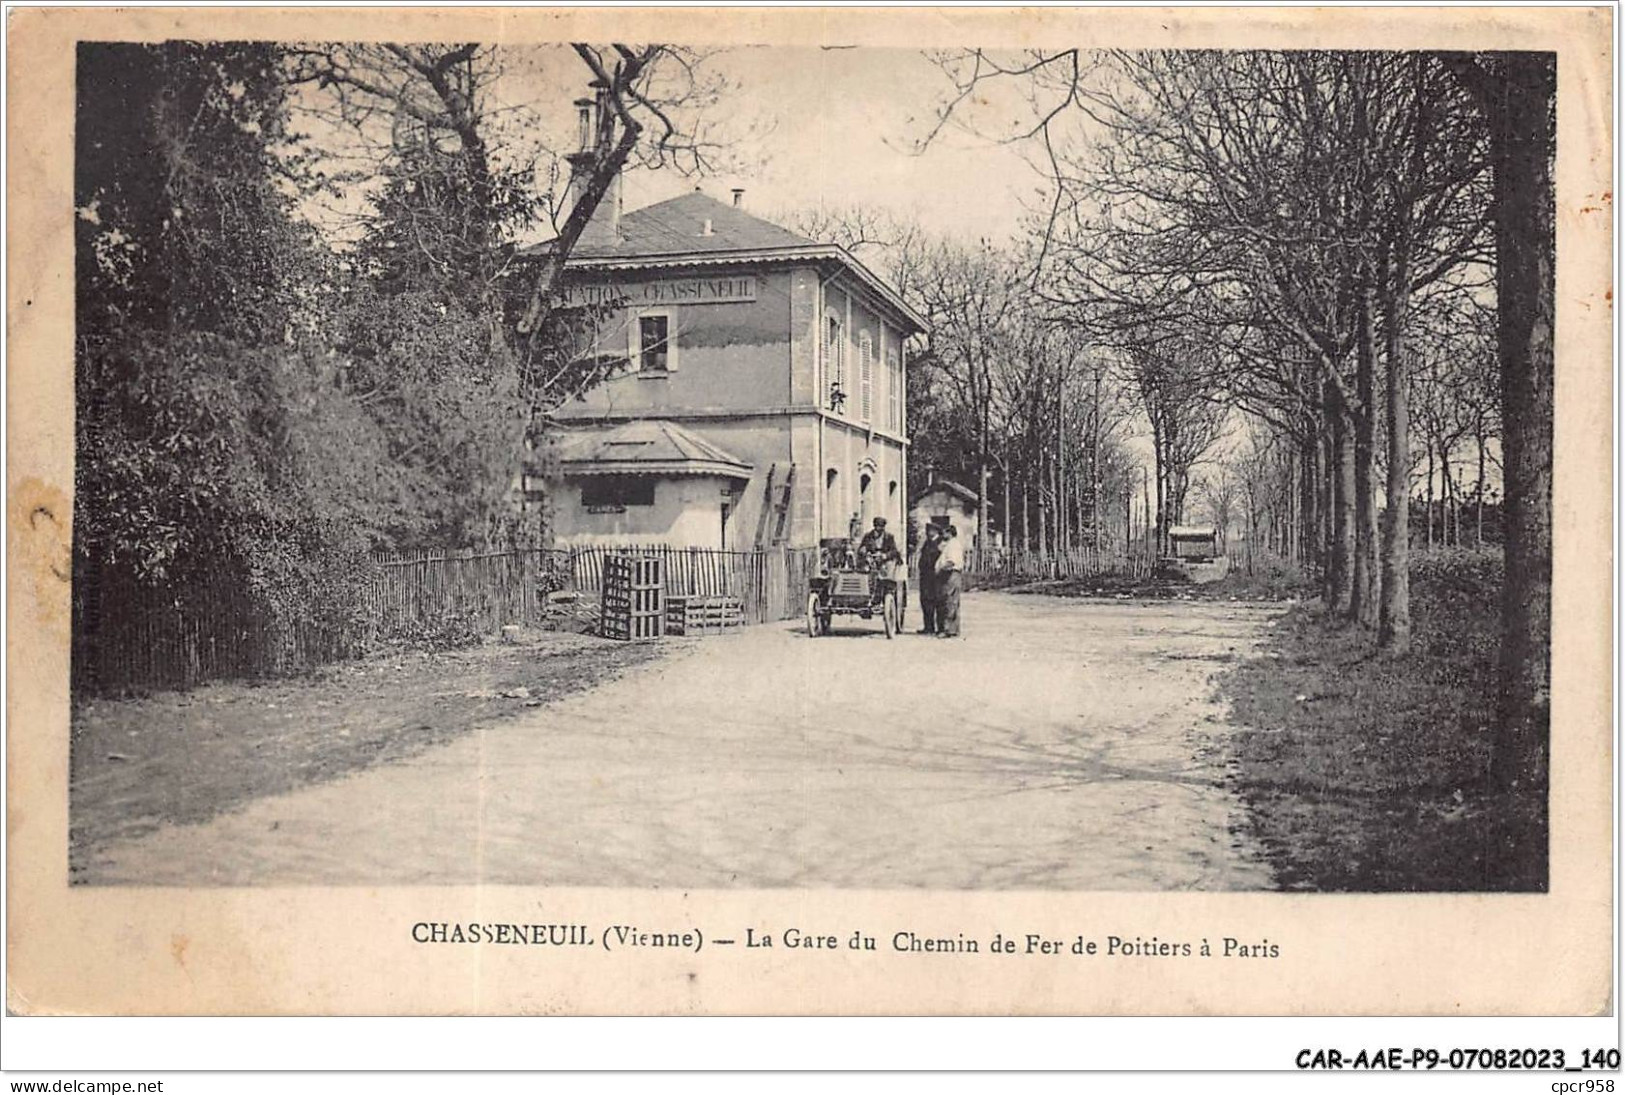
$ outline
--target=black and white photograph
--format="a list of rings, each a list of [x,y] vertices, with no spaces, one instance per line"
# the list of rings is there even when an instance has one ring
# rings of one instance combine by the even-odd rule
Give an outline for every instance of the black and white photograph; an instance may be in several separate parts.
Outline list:
[[[1613,307],[1560,294],[1559,116],[1572,76],[1553,48],[1226,47],[1093,44],[720,44],[604,31],[591,39],[392,33],[383,10],[367,36],[94,34],[73,45],[72,168],[72,455],[63,882],[74,895],[475,888],[852,895],[1546,895],[1554,889],[1554,755],[1607,729],[1554,715],[1554,515],[1593,504],[1554,490],[1555,394],[1576,371],[1557,332],[1566,309]],[[703,947],[859,948],[866,929],[702,921]],[[519,908],[477,915],[425,903],[411,943],[504,942]],[[943,918],[879,931],[879,951],[920,956],[985,952],[988,939]],[[677,927],[549,924],[550,946],[695,947]],[[1104,954],[1196,958],[1196,939],[1106,925]],[[1223,959],[1279,959],[1280,939],[1227,927],[1200,942]],[[70,513],[13,501],[12,524],[63,525]]]

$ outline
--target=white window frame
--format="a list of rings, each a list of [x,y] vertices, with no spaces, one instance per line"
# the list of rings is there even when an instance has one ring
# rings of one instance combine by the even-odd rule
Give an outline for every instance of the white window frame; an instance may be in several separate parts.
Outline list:
[[[678,311],[675,306],[632,309],[629,314],[628,331],[628,353],[636,374],[643,378],[660,378],[677,372],[679,367]],[[667,318],[667,368],[663,371],[645,370],[642,365],[641,322],[643,318],[661,316]]]

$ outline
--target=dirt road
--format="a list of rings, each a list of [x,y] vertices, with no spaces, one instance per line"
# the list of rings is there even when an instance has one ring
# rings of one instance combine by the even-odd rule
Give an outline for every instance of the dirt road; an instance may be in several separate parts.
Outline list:
[[[203,824],[168,827],[104,847],[83,878],[96,883],[259,885],[496,883],[598,886],[1165,890],[1270,888],[1270,869],[1238,829],[1243,806],[1224,785],[1228,733],[1207,678],[1252,648],[1272,609],[1234,604],[1085,602],[989,593],[966,597],[964,639],[939,640],[908,634],[888,643],[876,625],[856,621],[833,636],[809,640],[795,624],[770,625],[700,642],[607,684],[404,760],[317,787],[260,800]]]

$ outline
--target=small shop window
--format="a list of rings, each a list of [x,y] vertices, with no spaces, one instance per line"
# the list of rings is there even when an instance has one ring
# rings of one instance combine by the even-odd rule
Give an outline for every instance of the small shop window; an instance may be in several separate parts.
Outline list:
[[[620,513],[630,506],[652,506],[654,502],[655,479],[648,476],[617,475],[587,477],[582,484],[582,503],[589,513]]]

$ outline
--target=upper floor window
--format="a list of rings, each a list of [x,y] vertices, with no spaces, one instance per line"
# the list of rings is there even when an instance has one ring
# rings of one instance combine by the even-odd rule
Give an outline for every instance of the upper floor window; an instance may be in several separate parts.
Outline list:
[[[845,340],[841,319],[833,314],[826,317],[825,344],[826,377],[828,388],[826,404],[832,410],[839,411],[847,400],[844,352]]]
[[[887,348],[888,412],[887,420],[891,429],[895,432],[901,433],[903,426],[903,389],[904,379],[899,345],[894,342]]]
[[[867,330],[859,334],[858,345],[858,356],[860,380],[860,420],[867,423],[872,420],[873,398],[873,347],[871,335]]]
[[[630,356],[639,374],[658,376],[677,371],[677,343],[675,337],[675,313],[670,309],[635,312],[630,325]]]

